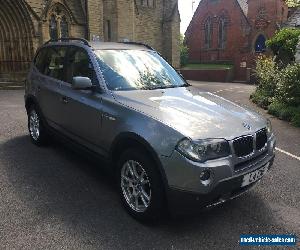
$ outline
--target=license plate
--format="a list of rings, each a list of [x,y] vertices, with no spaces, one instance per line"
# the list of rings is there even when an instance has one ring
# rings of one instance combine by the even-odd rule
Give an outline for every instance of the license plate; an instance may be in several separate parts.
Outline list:
[[[246,175],[243,177],[243,181],[241,187],[244,187],[250,185],[250,184],[255,182],[262,178],[265,175],[269,168],[269,163],[266,164],[266,165],[259,169]]]

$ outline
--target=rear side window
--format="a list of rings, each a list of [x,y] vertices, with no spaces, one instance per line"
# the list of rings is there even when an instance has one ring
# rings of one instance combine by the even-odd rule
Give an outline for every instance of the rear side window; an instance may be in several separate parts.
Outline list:
[[[60,80],[64,80],[64,73],[65,59],[67,50],[66,47],[49,47],[51,48],[47,48],[47,53],[46,57],[44,61],[44,74],[53,78]]]

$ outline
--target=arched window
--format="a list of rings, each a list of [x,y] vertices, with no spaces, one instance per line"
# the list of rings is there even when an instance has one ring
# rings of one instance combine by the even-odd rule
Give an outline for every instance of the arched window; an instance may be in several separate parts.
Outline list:
[[[64,38],[65,38],[69,37],[68,24],[67,20],[65,16],[64,15],[61,19],[60,24],[61,37]]]
[[[204,27],[205,33],[205,47],[207,48],[211,48],[212,46],[212,21],[210,17],[206,20]]]
[[[60,4],[55,4],[50,10],[49,29],[50,39],[65,38],[69,37],[69,28],[70,28],[69,24],[70,16],[64,6]]]
[[[50,19],[49,26],[50,39],[56,39],[58,38],[58,34],[57,21],[55,16],[53,14]]]
[[[219,25],[218,30],[219,30],[218,37],[218,46],[220,49],[224,49],[226,46],[226,28],[225,24],[226,26],[225,18],[221,18],[219,21]]]
[[[262,53],[266,51],[266,39],[264,35],[260,34],[257,38],[255,42],[255,52],[260,53]]]

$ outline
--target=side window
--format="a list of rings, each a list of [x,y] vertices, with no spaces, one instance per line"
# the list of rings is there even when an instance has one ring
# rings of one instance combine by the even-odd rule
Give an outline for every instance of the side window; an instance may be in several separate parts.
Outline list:
[[[45,64],[44,74],[59,80],[65,80],[64,77],[64,69],[66,53],[67,49],[64,47],[50,47],[49,49],[48,47],[48,52],[46,57]]]
[[[85,50],[78,48],[71,48],[69,52],[68,59],[67,74],[67,82],[72,83],[73,76],[74,77],[80,76],[83,77],[87,77],[91,79],[94,84],[96,79],[94,70],[88,54]]]
[[[43,48],[45,49],[41,49],[35,59],[35,62],[34,63],[36,67],[40,73],[44,73],[45,66],[45,62],[47,53],[47,49]]]

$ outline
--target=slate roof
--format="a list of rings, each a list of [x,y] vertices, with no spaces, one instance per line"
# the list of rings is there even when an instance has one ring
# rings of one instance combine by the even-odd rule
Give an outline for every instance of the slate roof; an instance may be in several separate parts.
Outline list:
[[[298,7],[297,10],[295,10],[284,25],[286,27],[295,27],[300,28],[300,7]]]
[[[237,0],[246,17],[247,17],[248,13],[248,0]]]

